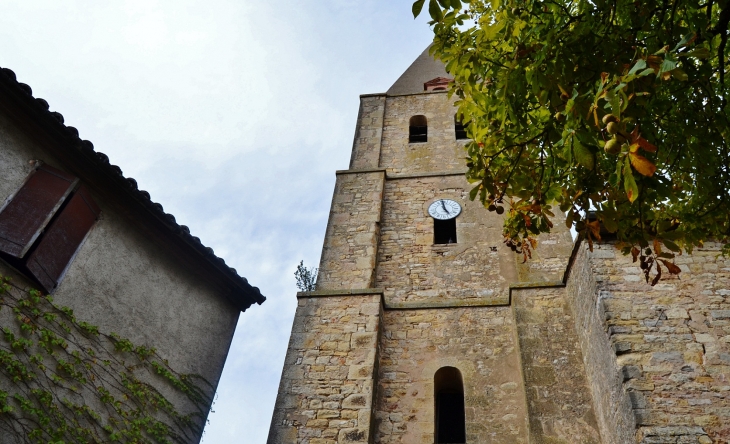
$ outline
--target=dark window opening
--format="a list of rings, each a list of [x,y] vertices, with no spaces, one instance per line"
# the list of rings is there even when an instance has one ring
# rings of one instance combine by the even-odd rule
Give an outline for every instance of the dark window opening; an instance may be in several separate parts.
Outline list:
[[[446,220],[434,219],[434,244],[451,244],[457,242],[456,231],[456,218]]]
[[[446,89],[446,87],[436,87],[431,90],[433,91],[445,91]]]
[[[421,115],[417,115],[410,118],[409,127],[409,143],[421,143],[427,141],[427,120],[425,116]]]
[[[79,185],[78,179],[54,168],[41,164],[30,175],[22,186],[0,211],[0,257],[20,272],[35,281],[45,292],[50,293],[57,287],[77,252],[100,213],[100,209],[92,199],[85,187]]]
[[[464,396],[463,381],[459,370],[453,367],[443,367],[437,371],[434,377],[435,425],[435,444],[466,444]]]
[[[454,120],[455,124],[455,136],[456,140],[468,139],[466,128],[467,125],[465,125],[461,122],[455,114]]]

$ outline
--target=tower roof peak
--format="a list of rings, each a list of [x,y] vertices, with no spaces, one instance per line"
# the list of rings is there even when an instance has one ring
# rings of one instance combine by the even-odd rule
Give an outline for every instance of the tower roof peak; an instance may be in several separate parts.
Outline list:
[[[429,53],[430,44],[416,59],[387,91],[387,95],[395,95],[419,93],[424,91],[424,84],[436,78],[445,78],[449,77],[442,62],[433,58]]]

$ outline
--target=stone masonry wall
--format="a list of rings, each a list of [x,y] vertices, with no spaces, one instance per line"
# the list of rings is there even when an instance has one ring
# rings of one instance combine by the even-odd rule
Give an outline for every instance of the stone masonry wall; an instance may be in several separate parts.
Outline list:
[[[501,444],[527,443],[527,418],[513,318],[510,307],[471,307],[459,308],[385,311],[380,346],[380,363],[376,407],[377,429],[374,442],[385,444],[434,444],[434,376],[439,367],[450,366],[460,369],[464,382],[467,442]]]
[[[380,145],[383,127],[383,120],[385,108],[385,94],[381,95],[371,95],[361,96],[360,101],[360,105],[350,164],[350,170],[370,169],[377,168],[380,155]]]
[[[597,285],[589,257],[588,246],[584,243],[577,251],[570,270],[565,292],[568,304],[574,315],[574,323],[583,357],[586,376],[592,392],[598,425],[604,444],[626,444],[634,441],[635,423],[629,395],[623,386],[623,377],[620,370],[617,366],[615,354],[607,333],[606,316],[603,305],[602,294]],[[597,258],[607,255],[612,256],[613,252],[597,248],[592,255]]]
[[[529,414],[531,443],[570,444],[600,444],[601,440],[592,403],[592,397],[585,375],[582,353],[577,345],[578,339],[574,326],[572,313],[566,301],[564,288],[548,287],[549,288],[513,289],[512,298],[520,347]]]
[[[465,154],[464,148],[465,140],[455,140],[454,117],[456,110],[445,92],[438,92],[405,96],[387,97],[386,104],[380,160],[380,166],[397,173],[438,172],[462,172],[466,170],[463,159]],[[428,126],[427,143],[409,143],[409,122],[411,117],[417,115],[426,115]]]
[[[380,231],[379,227],[384,183],[384,172],[377,171],[365,173],[346,173],[338,174],[321,258],[317,283],[317,289],[322,290],[349,289],[362,289],[371,287]]]
[[[268,444],[340,444],[353,443],[366,444],[372,442],[371,430],[374,375],[377,370],[377,347],[382,311],[380,294],[367,294],[336,296],[311,293],[298,299],[298,305],[268,439]]]
[[[609,244],[598,245],[590,256],[599,291],[605,307],[608,331],[631,398],[638,428],[637,441],[645,443],[730,443],[730,259],[719,256],[720,244],[708,243],[690,255],[677,256],[675,262],[683,270],[679,276],[667,276],[653,288],[646,284],[638,266]]]
[[[495,214],[486,212],[481,204],[468,199],[469,185],[463,176],[443,176],[387,180],[385,184],[381,234],[375,286],[385,290],[386,305],[390,306],[407,303],[427,303],[431,305],[441,302],[465,304],[489,301],[500,301],[507,304],[509,278],[515,276],[514,254],[502,245],[502,219]],[[437,198],[449,198],[461,203],[462,213],[456,218],[457,244],[434,245],[433,220],[427,213],[428,206]]]
[[[559,282],[563,280],[565,271],[572,252],[573,241],[569,230],[565,226],[564,215],[554,206],[555,217],[551,218],[554,226],[550,233],[541,234],[537,239],[538,243],[537,248],[533,249],[531,258],[525,261],[521,255],[513,254],[517,267],[518,282],[524,283],[551,282]]]

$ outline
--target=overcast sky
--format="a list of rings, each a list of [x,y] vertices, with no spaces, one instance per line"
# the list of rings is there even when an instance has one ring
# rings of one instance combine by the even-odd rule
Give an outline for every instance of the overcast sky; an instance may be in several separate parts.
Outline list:
[[[101,1],[0,0],[0,66],[14,70],[19,80],[30,85],[36,97],[42,97],[87,139],[132,177],[183,224],[261,290],[268,300],[241,315],[203,443],[265,443],[296,304],[293,272],[301,259],[309,266],[318,265],[336,171],[348,167],[360,94],[384,92],[430,42],[431,34],[424,18],[414,21],[410,11],[412,0],[294,0],[282,1],[222,0],[131,0]]]

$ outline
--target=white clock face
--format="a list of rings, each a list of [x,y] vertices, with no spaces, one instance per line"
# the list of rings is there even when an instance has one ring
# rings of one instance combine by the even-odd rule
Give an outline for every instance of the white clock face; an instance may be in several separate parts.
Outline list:
[[[434,202],[428,207],[428,212],[430,216],[436,219],[442,220],[446,220],[451,219],[456,217],[460,214],[461,210],[461,206],[456,201],[448,199],[441,199]]]

